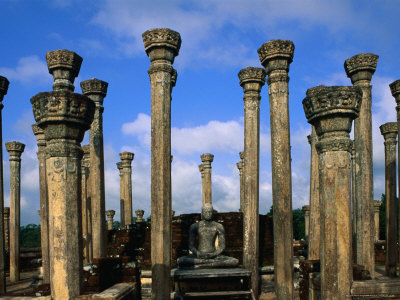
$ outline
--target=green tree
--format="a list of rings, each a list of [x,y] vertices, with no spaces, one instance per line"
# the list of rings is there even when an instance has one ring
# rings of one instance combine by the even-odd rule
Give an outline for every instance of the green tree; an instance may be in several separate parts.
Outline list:
[[[23,248],[32,248],[39,247],[41,246],[40,225],[33,224],[29,224],[26,226],[21,226],[20,229],[20,247]]]

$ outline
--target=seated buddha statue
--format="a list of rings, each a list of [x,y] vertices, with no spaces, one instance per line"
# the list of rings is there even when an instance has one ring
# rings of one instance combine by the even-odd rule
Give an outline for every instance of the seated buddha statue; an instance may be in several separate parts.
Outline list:
[[[235,258],[223,255],[221,254],[225,249],[225,233],[223,225],[212,220],[213,216],[213,208],[211,204],[205,204],[202,209],[201,217],[201,221],[198,222],[191,225],[189,231],[189,249],[192,254],[178,258],[178,268],[188,268],[192,269],[207,268],[219,268],[234,267],[238,266],[239,261]],[[195,241],[198,234],[198,249],[195,248]],[[218,242],[216,247],[216,240],[218,237]]]

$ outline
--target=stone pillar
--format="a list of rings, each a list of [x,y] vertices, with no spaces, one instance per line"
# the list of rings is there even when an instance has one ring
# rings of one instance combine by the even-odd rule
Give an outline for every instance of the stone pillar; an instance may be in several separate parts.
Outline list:
[[[289,107],[289,97],[288,76],[289,66],[293,59],[294,45],[291,41],[285,40],[272,40],[262,45],[258,50],[259,57],[262,65],[266,68],[266,72],[268,76],[270,112],[271,142],[272,180],[273,206],[274,250],[275,292],[278,300],[285,299],[293,299],[293,236],[292,203],[291,165],[290,140]]]
[[[48,199],[47,194],[46,171],[46,158],[45,154],[46,142],[44,135],[44,131],[40,127],[36,125],[32,125],[33,132],[36,137],[37,141],[38,149],[37,155],[39,163],[39,176],[40,198],[40,223],[41,243],[42,259],[43,279],[43,283],[48,284],[50,283],[49,243],[48,218]]]
[[[375,262],[374,251],[374,224],[372,220],[372,209],[369,204],[373,198],[373,164],[372,141],[371,91],[372,87],[370,82],[376,68],[378,60],[378,56],[374,54],[359,54],[350,58],[345,61],[344,66],[347,75],[351,80],[354,86],[358,86],[362,89],[363,97],[359,116],[354,122],[355,161],[356,163],[355,186],[355,202],[357,203],[356,212],[357,216],[356,220],[357,224],[356,235],[356,263],[365,266],[365,269],[369,271],[373,279],[374,277]]]
[[[91,210],[90,185],[89,177],[90,173],[90,146],[85,144],[82,148],[84,154],[81,163],[81,201],[82,213],[82,229],[83,251],[83,263],[88,263],[92,262],[93,256],[92,237]]]
[[[123,174],[122,170],[123,170],[122,166],[122,162],[117,162],[116,165],[119,171],[120,181],[120,223],[121,228],[124,228],[125,226],[125,207],[124,209],[125,201],[125,194],[124,196],[125,191],[123,179]]]
[[[310,144],[311,148],[310,169],[310,215],[308,241],[308,259],[313,260],[319,260],[320,256],[320,210],[319,169],[318,153],[316,149],[316,144],[318,141],[314,126],[312,126],[312,133],[308,136],[308,140]]]
[[[356,247],[357,239],[357,234],[356,236],[357,228],[357,207],[355,191],[356,191],[356,185],[355,176],[356,172],[355,151],[355,144],[353,139],[351,154],[351,158],[352,176],[352,235],[353,239],[352,239],[354,247]],[[355,255],[354,257],[354,261],[356,261],[356,255],[355,251],[353,251]]]
[[[151,214],[152,218],[151,235],[151,244],[159,246],[151,248],[152,273],[152,299],[169,299],[170,295],[171,235],[171,179],[170,175],[171,171],[171,90],[176,77],[176,73],[172,66],[175,57],[178,55],[181,43],[181,39],[179,33],[166,28],[162,29],[152,29],[145,32],[142,36],[146,52],[151,62],[151,65],[148,71],[150,77],[151,89],[151,129],[152,133],[151,140]]]
[[[4,217],[3,213],[4,207],[4,196],[3,173],[3,148],[4,147],[0,146],[0,293],[6,293],[6,285],[5,262],[5,244],[4,227],[3,229],[4,221]],[[5,95],[7,94],[9,83],[8,79],[0,75],[0,145],[3,145],[2,134],[2,110],[4,106],[2,103]]]
[[[374,210],[374,219],[375,237],[375,241],[379,241],[380,234],[380,230],[379,221],[380,220],[379,215],[381,203],[381,201],[377,200],[373,200],[372,206]]]
[[[260,141],[260,102],[261,98],[260,94],[262,87],[265,83],[265,71],[261,68],[247,67],[238,73],[239,80],[244,92],[243,98],[244,102],[244,172],[246,174],[244,181],[245,192],[244,190],[245,203],[243,215],[243,266],[247,269],[251,271],[251,287],[257,299],[259,296],[259,287],[258,280],[259,274],[258,270],[259,266],[259,163]]]
[[[206,153],[201,155],[203,173],[202,171],[202,193],[203,205],[209,203],[207,204],[212,204],[212,190],[211,169],[211,164],[213,161],[214,155],[213,155],[209,153]]]
[[[108,230],[112,230],[113,228],[113,224],[114,220],[113,220],[115,213],[115,211],[113,210],[108,210],[106,211],[107,219],[107,228]]]
[[[392,95],[395,99],[397,106],[396,105],[397,116],[398,136],[400,135],[400,80],[396,80],[389,85],[391,90]],[[398,180],[399,196],[400,194],[400,151],[398,151],[398,171],[399,173]],[[397,212],[400,217],[400,204]],[[400,239],[400,229],[398,229],[399,237]],[[398,257],[399,261],[400,261],[400,256]],[[399,224],[400,226],[400,221]]]
[[[204,166],[205,165],[202,164],[198,165],[198,168],[201,174],[202,191],[202,206],[204,206],[205,200],[205,195],[204,191],[205,192],[204,188],[205,184],[204,167]]]
[[[144,221],[143,220],[144,210],[136,210],[135,213],[137,218],[136,219],[136,223],[140,223]]]
[[[310,226],[310,205],[306,205],[302,207],[303,212],[304,210],[305,222],[305,239],[307,242],[307,243],[309,242]]]
[[[120,153],[121,165],[121,171],[120,169],[121,177],[121,186],[124,190],[123,195],[124,205],[123,203],[124,211],[124,226],[128,226],[132,224],[133,213],[132,206],[132,171],[131,164],[134,157],[134,153],[128,152]]]
[[[385,184],[386,206],[386,250],[386,261],[385,265],[386,275],[390,277],[396,277],[397,259],[397,211],[396,188],[396,166],[397,122],[389,122],[380,126],[380,131],[384,138],[385,156]]]
[[[10,282],[16,282],[20,280],[19,259],[19,254],[20,248],[19,244],[20,222],[20,183],[21,161],[21,157],[23,150],[24,152],[25,145],[19,142],[14,141],[5,143],[6,149],[9,153],[10,167],[10,237]]]
[[[108,83],[94,78],[81,82],[81,87],[83,95],[88,96],[95,104],[95,109],[94,118],[90,128],[89,136],[90,154],[90,180],[91,192],[92,238],[93,256],[96,258],[106,257],[106,246],[107,240],[105,222],[105,195],[104,172],[104,159],[103,136],[103,119],[102,115],[104,110],[103,103],[105,97],[107,93]]]
[[[244,206],[245,206],[244,191],[244,178],[243,174],[244,164],[243,158],[244,159],[244,153],[245,152],[240,152],[241,155],[243,153],[241,160],[241,161],[236,164],[239,171],[239,175],[240,191],[240,207],[239,211],[243,213],[245,209]]]
[[[81,160],[83,153],[80,144],[85,132],[89,128],[94,116],[95,105],[91,99],[86,96],[74,93],[73,81],[78,74],[83,59],[75,53],[67,50],[57,50],[45,53],[49,70],[54,78],[53,91],[40,93],[31,98],[34,116],[38,126],[44,130],[46,142],[46,165],[48,193],[49,213],[50,259],[50,282],[52,299],[74,299],[81,293],[82,273],[81,207]]]
[[[347,299],[350,294],[352,279],[351,214],[351,167],[350,155],[352,144],[349,135],[352,124],[352,120],[356,118],[360,109],[362,97],[361,89],[357,87],[343,87],[339,86],[333,87],[318,86],[307,91],[307,96],[303,101],[303,106],[308,122],[315,126],[318,139],[316,146],[319,156],[320,192],[321,218],[321,247],[320,251],[321,273],[321,299]]]
[[[9,237],[10,213],[10,207],[4,207],[4,229],[5,245],[5,249],[9,254]]]

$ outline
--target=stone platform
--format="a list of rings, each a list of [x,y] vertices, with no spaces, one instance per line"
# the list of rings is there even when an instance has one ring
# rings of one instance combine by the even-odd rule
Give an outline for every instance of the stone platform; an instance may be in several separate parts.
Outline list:
[[[171,270],[171,276],[173,280],[175,289],[174,294],[174,299],[186,299],[190,298],[205,299],[252,299],[252,292],[250,289],[250,278],[251,272],[247,270],[239,268],[228,268],[224,269],[175,269]]]

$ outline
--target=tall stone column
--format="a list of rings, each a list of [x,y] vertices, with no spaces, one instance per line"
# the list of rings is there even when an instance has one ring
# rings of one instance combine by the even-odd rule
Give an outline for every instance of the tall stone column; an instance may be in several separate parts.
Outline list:
[[[151,233],[151,244],[159,246],[151,248],[152,273],[152,299],[168,299],[170,295],[171,238],[171,121],[171,90],[176,77],[176,73],[172,66],[175,57],[178,55],[181,43],[181,39],[179,33],[165,28],[163,29],[152,29],[145,32],[142,36],[146,52],[151,62],[151,65],[148,71],[150,77],[151,89],[151,130],[152,134],[151,139],[151,214],[152,218]]]
[[[308,140],[311,147],[310,170],[310,215],[308,241],[308,259],[313,260],[319,260],[320,256],[320,215],[319,174],[319,164],[318,153],[316,149],[316,144],[318,141],[314,126],[312,126],[312,133],[308,136]]]
[[[46,171],[46,158],[45,154],[46,142],[44,132],[40,127],[35,124],[32,127],[33,132],[36,137],[37,141],[38,149],[37,155],[39,163],[39,176],[40,198],[40,223],[41,243],[42,259],[43,279],[43,283],[47,284],[50,283],[50,274],[49,251],[49,242],[48,219],[48,203],[47,194]]]
[[[259,287],[258,280],[259,274],[258,270],[259,266],[259,164],[260,142],[260,102],[261,98],[260,94],[262,87],[265,83],[265,71],[261,68],[247,67],[238,73],[240,84],[244,92],[243,101],[244,99],[244,150],[245,154],[244,161],[244,172],[246,175],[244,179],[244,185],[245,189],[244,193],[245,201],[243,216],[243,266],[247,269],[251,271],[251,287],[254,292],[257,299],[259,294]]]
[[[114,220],[113,220],[115,213],[115,211],[113,210],[108,210],[106,211],[107,219],[107,228],[108,230],[112,230],[113,228],[113,224]]]
[[[117,162],[116,165],[119,171],[120,181],[120,223],[121,228],[124,228],[125,226],[125,206],[124,208],[125,202],[125,189],[124,187],[122,162]]]
[[[258,52],[261,63],[265,68],[268,76],[270,112],[271,142],[272,180],[273,206],[274,250],[275,292],[278,300],[285,299],[293,299],[293,236],[292,203],[291,165],[290,140],[289,107],[289,89],[288,85],[289,79],[288,74],[289,66],[293,59],[294,45],[291,41],[285,40],[272,40],[262,45],[258,50]]]
[[[91,210],[91,201],[89,189],[90,189],[90,183],[89,179],[90,171],[90,147],[91,146],[87,145],[82,146],[83,153],[83,157],[81,161],[81,191],[82,223],[82,229],[83,251],[83,263],[88,263],[92,262],[93,256],[92,237]]]
[[[10,213],[10,207],[4,207],[4,229],[5,245],[5,249],[9,254],[9,237]]]
[[[67,50],[57,50],[45,53],[49,70],[54,78],[53,91],[40,93],[31,98],[33,113],[38,126],[44,130],[46,142],[46,165],[48,193],[49,213],[50,259],[50,282],[52,299],[74,299],[81,293],[82,273],[81,207],[81,160],[83,153],[80,144],[85,132],[89,128],[94,116],[95,105],[91,99],[86,96],[74,93],[73,81],[78,74],[83,59],[75,53]]]
[[[373,204],[372,205],[374,209],[374,215],[375,233],[375,241],[378,241],[380,236],[379,219],[380,221],[379,215],[381,203],[381,201],[377,200],[373,200]]]
[[[244,175],[243,177],[244,162],[242,158],[241,161],[236,164],[239,171],[239,175],[240,191],[240,207],[239,211],[242,212],[244,212],[244,204],[245,206],[244,199]],[[243,153],[245,152],[241,152],[239,153]],[[243,157],[244,159],[244,156]]]
[[[305,239],[308,243],[309,242],[310,226],[310,205],[306,205],[302,207],[303,212],[304,210],[305,222]]]
[[[355,191],[356,191],[356,185],[355,176],[356,172],[355,151],[355,144],[353,139],[351,154],[351,158],[352,176],[352,234],[353,240],[352,238],[354,248],[357,242],[357,234],[356,236],[357,228],[357,207]],[[356,261],[356,255],[355,251],[353,251],[355,255],[354,257],[354,261]]]
[[[20,189],[21,157],[23,150],[24,152],[25,145],[19,142],[14,141],[5,143],[6,149],[9,153],[10,167],[10,282],[16,282],[20,280],[19,259],[19,255],[20,247],[19,243],[20,221]]]
[[[396,105],[397,116],[398,136],[400,136],[400,80],[396,80],[389,85],[391,90],[392,95],[395,99],[397,106]],[[399,196],[400,194],[400,151],[398,151],[398,171],[399,173],[398,180]],[[397,212],[400,217],[400,204]],[[400,239],[400,229],[398,230],[399,236]],[[400,256],[398,257],[399,261],[400,261]]]
[[[351,130],[352,120],[356,118],[360,109],[362,97],[361,89],[357,87],[346,87],[338,86],[332,87],[319,86],[306,91],[308,96],[303,100],[303,106],[308,122],[315,126],[318,139],[316,146],[319,156],[321,223],[321,247],[320,251],[321,273],[321,299],[347,299],[350,292],[352,280],[351,221],[351,166],[350,155],[352,144],[349,134]]]
[[[389,122],[380,126],[380,131],[384,138],[385,156],[385,184],[386,206],[386,250],[386,260],[385,267],[386,275],[390,277],[396,277],[397,259],[397,211],[396,188],[396,162],[397,126],[397,122]]]
[[[121,165],[121,180],[122,184],[121,186],[124,190],[124,206],[124,226],[131,225],[133,216],[132,203],[132,171],[131,164],[134,157],[134,153],[128,152],[120,153]]]
[[[6,285],[5,262],[5,244],[4,227],[3,229],[4,221],[4,195],[3,172],[3,148],[4,147],[0,146],[0,293],[6,293]],[[4,106],[2,103],[5,95],[7,94],[9,83],[8,79],[0,75],[0,145],[3,145],[2,134],[2,110]]]
[[[95,104],[95,109],[94,118],[90,128],[89,136],[90,154],[90,174],[91,198],[92,230],[92,238],[93,256],[96,258],[106,257],[106,244],[105,209],[105,195],[104,172],[104,158],[103,135],[103,117],[102,115],[104,110],[103,103],[107,93],[108,83],[94,78],[81,82],[81,87],[83,95],[88,96]]]
[[[365,266],[365,269],[369,271],[372,277],[374,277],[375,262],[374,251],[374,224],[372,220],[372,210],[369,204],[373,198],[373,169],[372,136],[371,94],[372,87],[370,83],[378,62],[378,56],[374,54],[358,54],[346,60],[344,66],[347,75],[354,86],[358,86],[362,89],[363,99],[359,116],[354,122],[354,132],[355,154],[356,169],[355,180],[355,201],[357,205],[356,210],[357,217],[356,220],[357,224],[356,235],[356,263]]]
[[[201,155],[202,165],[202,170],[203,168],[202,175],[202,191],[203,207],[204,205],[205,204],[212,204],[212,190],[211,169],[211,164],[213,161],[214,155],[213,155],[209,153],[206,153]]]

